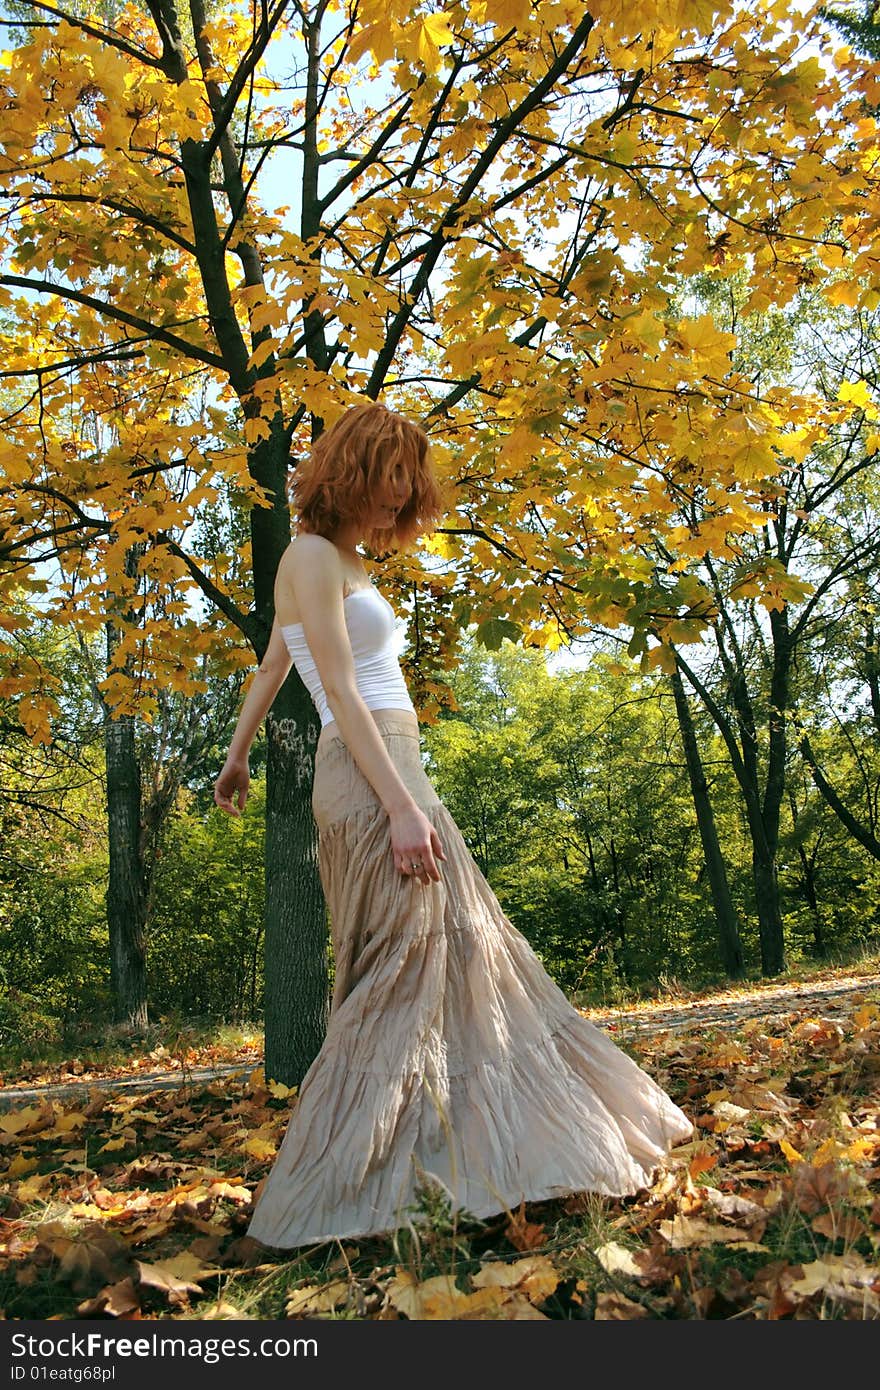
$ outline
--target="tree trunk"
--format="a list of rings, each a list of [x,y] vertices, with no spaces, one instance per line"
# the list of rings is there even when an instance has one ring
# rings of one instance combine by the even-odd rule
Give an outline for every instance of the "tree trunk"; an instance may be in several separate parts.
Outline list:
[[[802,732],[798,745],[816,788],[825,801],[854,839],[866,849],[875,859],[880,860],[880,843],[869,826],[862,825],[844,804],[820,769],[807,734]]]
[[[266,719],[267,771],[265,861],[266,905],[264,955],[265,1075],[289,1086],[299,1085],[324,1041],[329,1011],[326,905],[317,867],[317,832],[310,805],[319,722],[310,695],[293,667]],[[262,626],[260,659],[274,619],[274,585],[279,561],[290,540],[290,516],[286,487],[290,462],[286,429],[279,402],[279,414],[272,423],[270,439],[252,450],[251,473],[274,494],[272,509],[254,507],[251,512],[255,607]],[[312,22],[302,15],[308,50],[306,83],[300,228],[304,239],[320,235],[317,116],[321,50],[321,10]],[[321,314],[309,312],[308,301],[303,307],[307,359],[322,371],[328,363]],[[320,436],[324,422],[312,416],[312,438]]]
[[[718,937],[719,950],[724,970],[729,977],[740,978],[745,974],[743,952],[738,920],[731,898],[725,863],[721,851],[714,817],[690,708],[679,671],[676,666],[671,678],[679,726],[712,898]]]
[[[147,1022],[146,951],[146,915],[147,895],[141,852],[141,777],[135,746],[133,717],[128,715],[113,719],[108,711],[105,715],[104,736],[107,784],[109,858],[109,879],[106,897],[110,947],[110,974],[115,1022],[130,1030],[145,1028]]]
[[[753,880],[759,927],[762,973],[769,977],[785,971],[784,930],[780,903],[776,860],[778,843],[781,800],[785,790],[786,712],[789,702],[789,674],[794,647],[788,628],[787,611],[769,613],[773,640],[769,695],[768,744],[764,793],[760,789],[759,758],[760,743],[755,711],[749,690],[747,662],[728,613],[722,612],[722,625],[716,622],[715,633],[718,651],[724,669],[729,697],[736,713],[739,743],[730,718],[678,653],[677,663],[709,711],[730,753],[732,769],[741,788],[752,845]],[[725,606],[718,590],[720,608]]]
[[[616,843],[612,833],[609,837],[609,847],[614,893],[613,915],[618,948],[616,955],[616,972],[623,983],[628,982],[629,972],[627,956],[628,946],[626,917],[622,899]],[[607,799],[610,821],[611,809],[609,792]]]
[[[125,714],[114,719],[111,706],[99,691],[102,709],[107,787],[109,872],[106,899],[110,952],[110,974],[114,1021],[125,1030],[143,1029],[147,1024],[146,923],[148,908],[148,875],[145,867],[141,775],[136,747],[134,716]],[[105,624],[108,676],[121,669],[115,660],[119,639],[113,609],[125,608],[125,619],[132,623],[135,615],[126,598],[110,597],[110,615]],[[144,546],[136,544],[126,550],[124,573],[136,588],[139,562]]]
[[[802,846],[798,846],[798,851],[802,869],[804,894],[810,910],[813,922],[814,955],[821,960],[827,957],[828,951],[821,911],[818,898],[815,869]]]
[[[758,837],[753,835],[753,874],[759,929],[763,975],[770,976],[784,972],[787,967],[784,949],[784,929],[780,909],[777,867],[774,854],[766,852],[766,847],[758,842]]]
[[[277,715],[283,704],[287,681],[267,718],[267,784],[265,862],[266,893],[264,1018],[265,1022],[265,1077],[298,1087],[320,1047],[326,1032],[328,1013],[327,909],[317,867],[317,842],[310,795],[317,735],[315,721],[302,715],[297,719]]]
[[[821,840],[821,831],[811,855],[808,855],[802,842],[798,836],[797,850],[802,872],[802,881],[804,896],[810,909],[813,922],[814,955],[821,960],[827,957],[827,946],[821,909],[819,904],[817,878],[815,866]],[[799,815],[794,794],[789,788],[789,803],[793,829],[797,835]]]

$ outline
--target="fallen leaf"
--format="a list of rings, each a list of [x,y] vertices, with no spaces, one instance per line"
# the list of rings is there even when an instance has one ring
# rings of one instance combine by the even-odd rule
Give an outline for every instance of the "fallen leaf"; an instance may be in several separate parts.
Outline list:
[[[80,1318],[94,1318],[102,1315],[111,1317],[128,1318],[140,1309],[140,1300],[131,1277],[126,1278],[104,1288],[93,1298],[78,1305],[76,1312]]]
[[[240,1146],[247,1153],[260,1160],[270,1159],[276,1154],[277,1149],[275,1144],[257,1136],[252,1136]]]
[[[766,1112],[771,1112],[784,1115],[789,1113],[792,1107],[791,1101],[767,1087],[763,1087],[753,1084],[744,1084],[737,1087],[731,1098],[736,1104],[746,1106],[751,1110]]]
[[[440,1286],[435,1290],[423,1289],[420,1317],[425,1320],[488,1320],[501,1317],[522,1318],[524,1306],[532,1310],[524,1315],[529,1318],[534,1311],[528,1301],[502,1288],[486,1288],[464,1293],[456,1289],[451,1293]],[[504,1313],[506,1307],[509,1311]]]
[[[36,1159],[27,1158],[22,1153],[17,1153],[7,1167],[3,1176],[6,1178],[15,1178],[32,1172],[37,1168],[38,1164]]]
[[[471,1277],[475,1288],[500,1287],[517,1290],[534,1303],[541,1303],[554,1292],[559,1282],[559,1274],[547,1256],[531,1256],[510,1263],[496,1262],[481,1265],[480,1269]]]
[[[804,1161],[802,1154],[796,1149],[784,1138],[779,1138],[777,1141],[782,1152],[790,1164],[800,1163]]]
[[[672,1249],[681,1249],[714,1244],[736,1245],[740,1248],[754,1250],[763,1250],[767,1248],[752,1241],[748,1232],[697,1218],[675,1216],[671,1220],[659,1222],[659,1231],[669,1242]]]
[[[449,1307],[465,1296],[457,1287],[451,1275],[439,1275],[420,1283],[414,1274],[402,1267],[397,1267],[395,1275],[385,1289],[385,1305],[391,1305],[412,1321],[426,1318],[425,1306],[426,1300],[434,1300],[435,1305],[443,1299]]]
[[[650,1318],[651,1314],[640,1304],[616,1292],[605,1292],[597,1295],[594,1317],[595,1320],[630,1320]]]
[[[809,1215],[835,1207],[851,1195],[853,1188],[853,1179],[850,1173],[831,1161],[815,1166],[805,1161],[794,1166],[791,1176],[796,1203],[801,1211]]]
[[[52,1175],[45,1173],[33,1175],[22,1180],[18,1185],[16,1191],[16,1196],[19,1203],[24,1206],[38,1198],[52,1182]]]
[[[291,1292],[285,1307],[285,1314],[288,1318],[303,1317],[307,1315],[322,1315],[345,1306],[350,1300],[352,1292],[351,1283],[347,1280],[338,1280],[322,1285],[307,1285]]]
[[[705,1192],[706,1204],[716,1213],[729,1219],[746,1221],[760,1224],[762,1234],[767,1218],[767,1212],[763,1206],[738,1194],[725,1192],[715,1188],[707,1188]]]
[[[18,1110],[14,1110],[0,1115],[0,1131],[10,1135],[16,1135],[33,1129],[38,1125],[52,1124],[53,1114],[50,1110],[47,1122],[45,1107],[28,1106]]]
[[[880,1268],[869,1264],[855,1252],[839,1256],[830,1255],[799,1267],[794,1267],[794,1277],[787,1281],[789,1292],[800,1298],[808,1298],[818,1293],[840,1298],[856,1298],[866,1300],[866,1305],[880,1311],[880,1299],[876,1298],[872,1290],[875,1284],[880,1285]]]
[[[525,1201],[522,1201],[517,1211],[513,1213],[505,1228],[504,1235],[515,1248],[522,1251],[536,1248],[546,1243],[547,1238],[544,1226],[540,1224],[528,1222],[525,1215]]]
[[[204,1266],[201,1261],[189,1251],[184,1251],[171,1259],[151,1263],[135,1260],[140,1286],[152,1288],[167,1296],[172,1305],[186,1305],[191,1292],[201,1293],[199,1280],[223,1271],[217,1268]]]
[[[640,1277],[641,1270],[632,1251],[616,1242],[608,1242],[594,1250],[596,1257],[604,1269],[611,1274],[621,1274],[632,1277]]]
[[[811,1228],[816,1232],[826,1236],[832,1240],[843,1240],[848,1244],[854,1244],[866,1233],[867,1227],[854,1213],[829,1211],[814,1217],[811,1223]]]
[[[130,1271],[131,1259],[128,1244],[93,1220],[84,1226],[72,1238],[54,1229],[43,1237],[38,1236],[38,1243],[51,1250],[58,1260],[58,1276],[70,1283],[74,1293],[82,1295],[93,1293],[97,1286],[115,1282]],[[54,1228],[62,1223],[48,1223]]]
[[[695,1154],[688,1166],[688,1172],[691,1178],[696,1178],[699,1174],[710,1170],[715,1167],[718,1161],[718,1157],[717,1153],[705,1152]]]

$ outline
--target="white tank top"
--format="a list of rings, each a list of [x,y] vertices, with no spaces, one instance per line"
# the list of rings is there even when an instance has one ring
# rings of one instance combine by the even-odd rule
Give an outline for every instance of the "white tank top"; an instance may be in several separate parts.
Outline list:
[[[404,680],[396,649],[396,613],[389,601],[372,585],[352,591],[343,600],[345,621],[353,654],[357,689],[369,708],[393,708],[415,710]],[[322,727],[335,720],[328,704],[319,674],[306,641],[302,623],[279,626],[299,675],[309,691],[320,717]]]

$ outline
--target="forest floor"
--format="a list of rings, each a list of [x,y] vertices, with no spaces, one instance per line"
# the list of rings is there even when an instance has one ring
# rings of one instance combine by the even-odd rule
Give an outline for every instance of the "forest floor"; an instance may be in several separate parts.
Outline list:
[[[181,1035],[113,1067],[86,1056],[4,1070],[0,1081],[0,1316],[7,1318],[121,1319],[434,1319],[880,1319],[880,969],[868,960],[808,977],[602,1009],[580,1009],[654,1077],[695,1122],[694,1137],[673,1150],[649,1189],[616,1199],[585,1193],[531,1204],[481,1221],[453,1216],[442,1191],[424,1190],[408,1224],[388,1236],[329,1242],[303,1250],[269,1250],[245,1235],[253,1203],[285,1132],[297,1091],[264,1079],[258,1035],[210,1044]]]

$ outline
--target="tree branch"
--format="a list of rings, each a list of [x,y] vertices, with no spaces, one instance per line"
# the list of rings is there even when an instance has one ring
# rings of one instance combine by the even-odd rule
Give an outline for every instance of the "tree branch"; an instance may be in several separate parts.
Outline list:
[[[156,541],[166,546],[168,550],[183,562],[204,593],[214,604],[248,639],[256,651],[256,621],[248,614],[242,612],[224,591],[220,589],[187,552],[165,532],[157,532]]]
[[[148,52],[131,44],[120,36],[114,30],[99,27],[76,15],[72,15],[42,0],[24,0],[33,8],[50,14],[74,27],[78,28],[92,37],[113,47],[144,64],[156,68],[161,67],[161,60]]]
[[[0,284],[32,291],[41,294],[49,294],[80,304],[93,310],[100,315],[133,328],[147,340],[160,341],[189,357],[202,362],[221,371],[225,365],[221,357],[186,341],[164,327],[153,325],[123,310],[73,288],[48,281],[13,275],[1,275]]]

